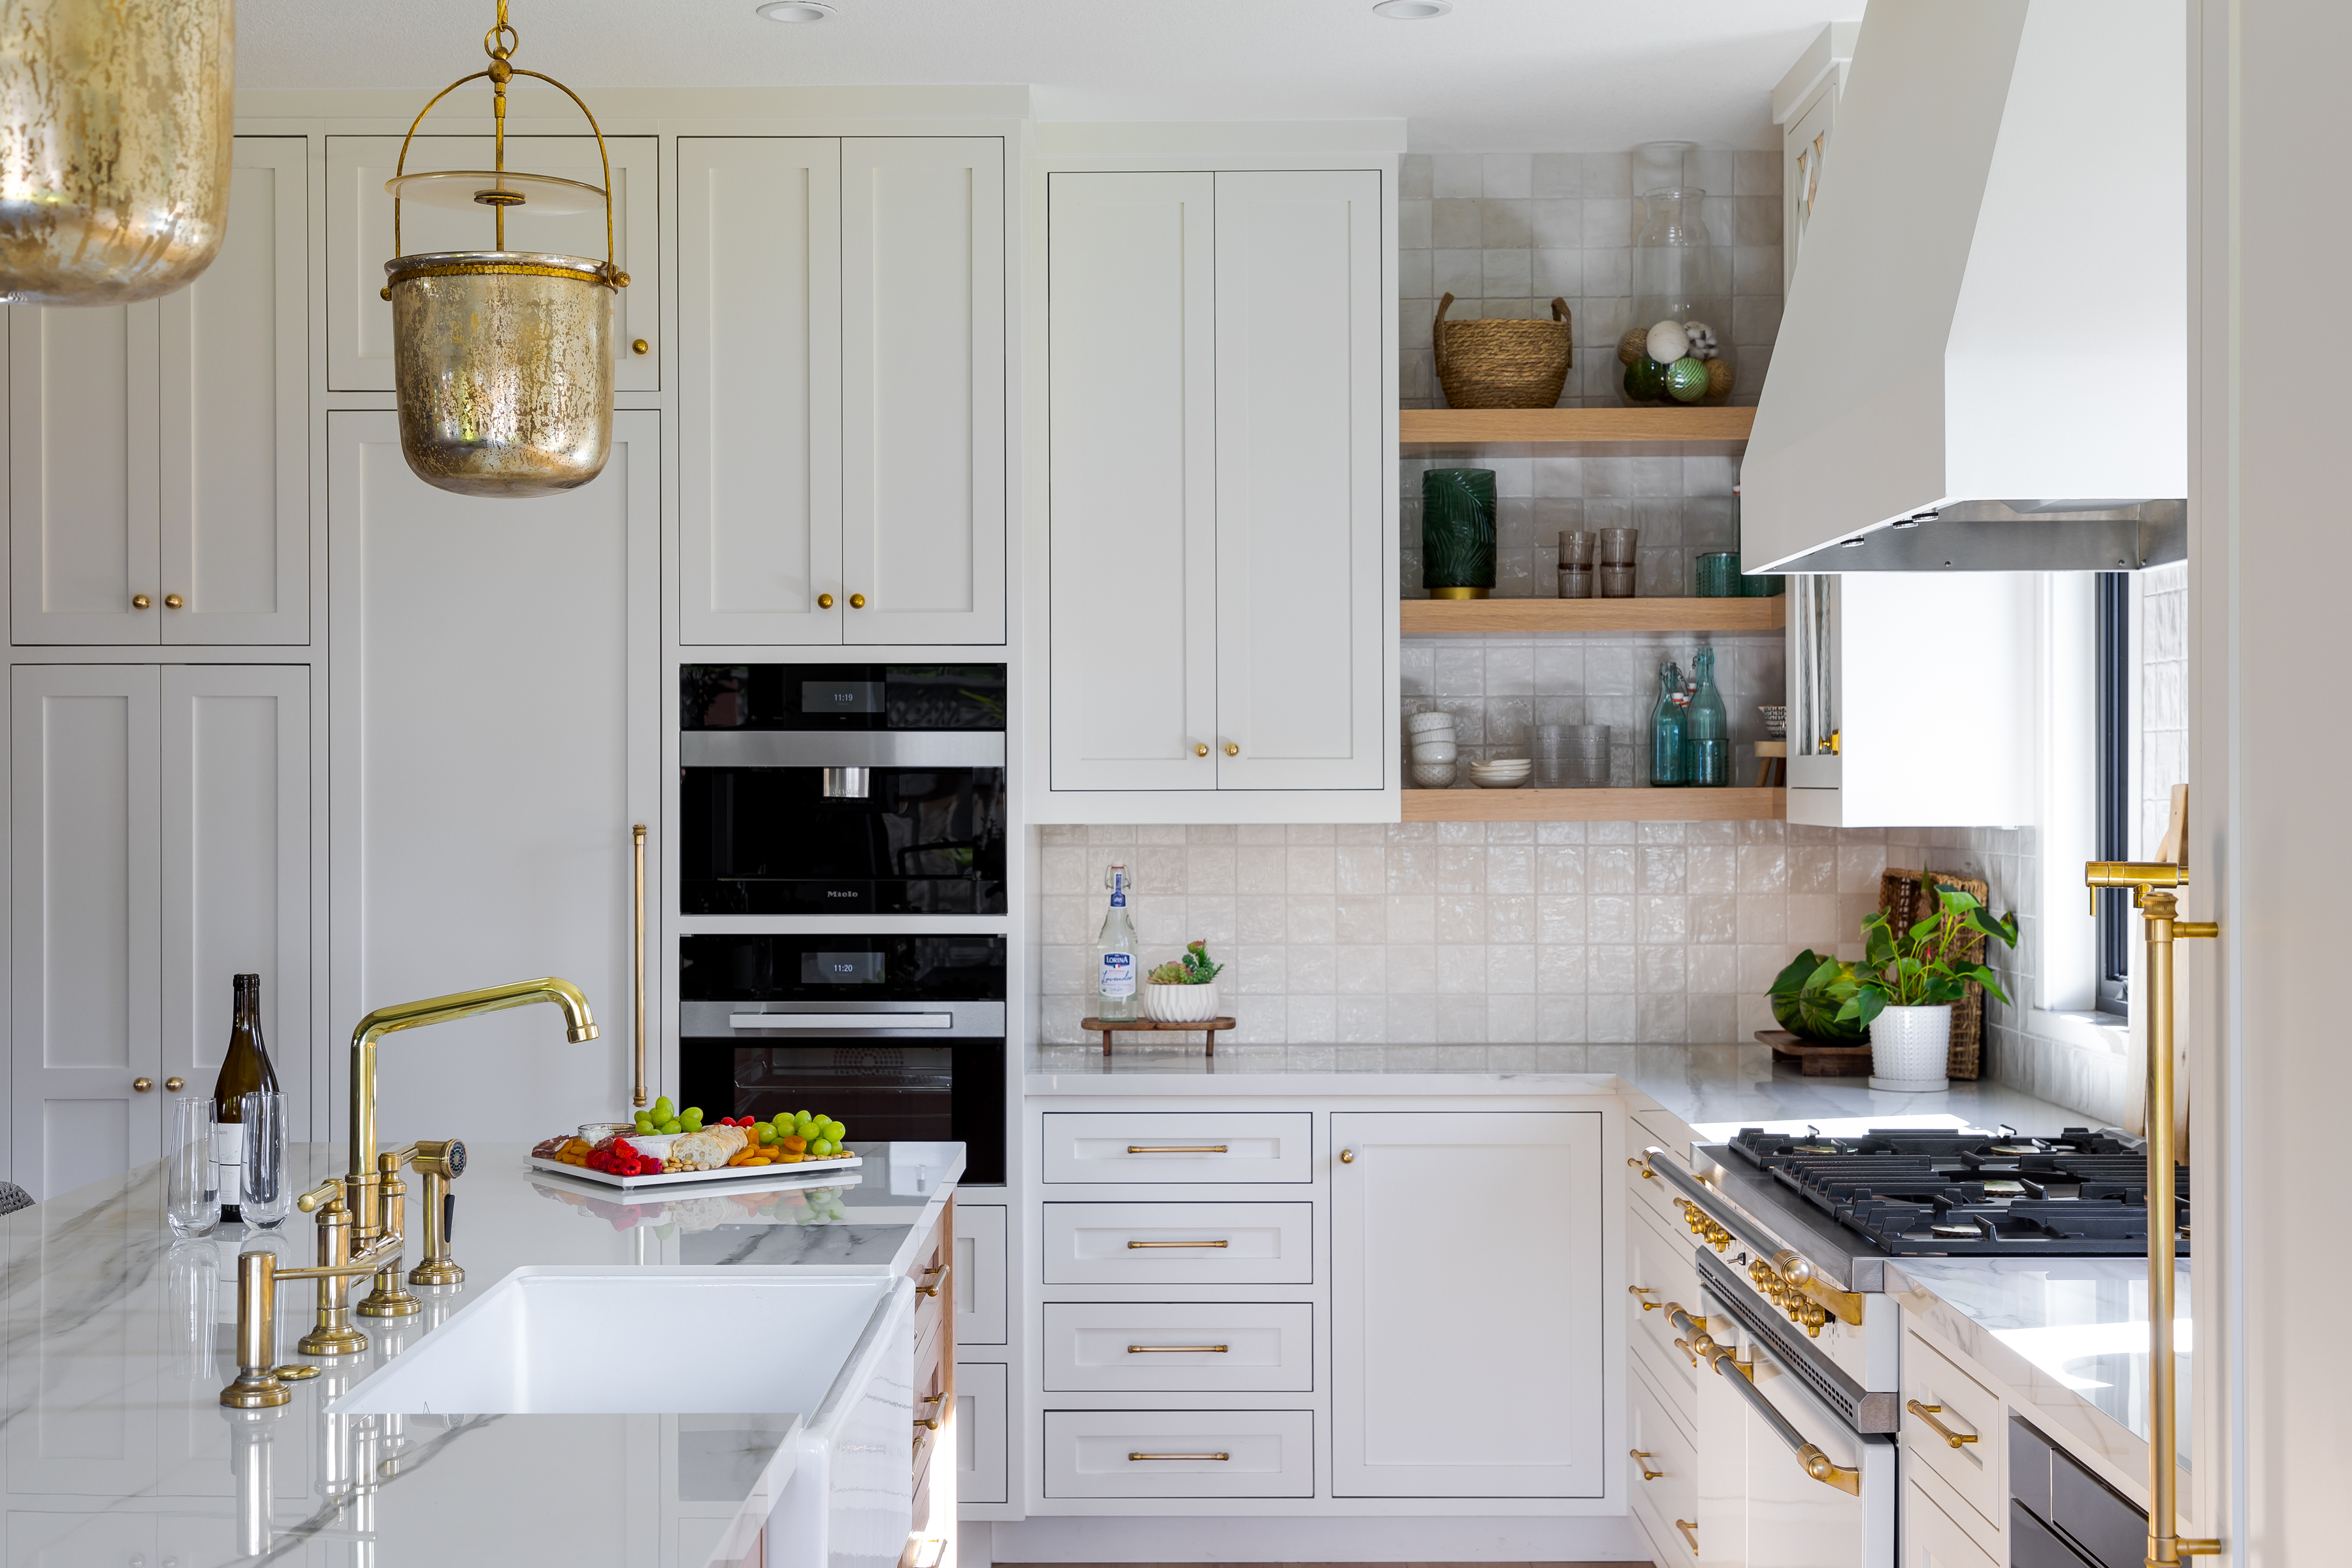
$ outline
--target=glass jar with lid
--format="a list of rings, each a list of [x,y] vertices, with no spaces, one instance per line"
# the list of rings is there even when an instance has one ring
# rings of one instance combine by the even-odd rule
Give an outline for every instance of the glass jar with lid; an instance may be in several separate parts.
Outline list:
[[[1727,254],[1714,244],[1705,218],[1705,192],[1685,176],[1697,149],[1693,142],[1656,142],[1636,148],[1633,162],[1639,228],[1632,258],[1633,319],[1618,342],[1622,402],[1632,405],[1723,405],[1737,387],[1737,371],[1730,347],[1731,292]]]

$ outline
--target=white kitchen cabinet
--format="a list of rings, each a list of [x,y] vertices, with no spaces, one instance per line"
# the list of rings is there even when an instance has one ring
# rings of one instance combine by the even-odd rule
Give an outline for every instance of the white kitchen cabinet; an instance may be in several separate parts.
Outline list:
[[[1335,1112],[1332,1116],[1331,1486],[1335,1497],[1594,1498],[1608,1489],[1602,1436],[1607,1424],[1602,1318],[1601,1115],[1580,1111]]]
[[[957,1203],[952,1269],[957,1283],[952,1293],[954,1310],[952,1343],[959,1348],[999,1346],[1007,1343],[1009,1300],[1008,1209],[1003,1205]]]
[[[234,148],[229,224],[220,254],[192,286],[159,300],[131,306],[66,309],[14,308],[9,313],[11,637],[17,644],[299,645],[309,641],[309,505],[306,142],[299,137],[237,137]]]
[[[1915,1482],[1906,1486],[1902,1513],[1904,1542],[1900,1559],[1903,1568],[2000,1568],[1995,1559]]]
[[[263,1031],[302,1137],[309,1125],[310,1031],[310,695],[306,668],[265,666],[15,666],[10,684],[13,1177],[40,1197],[57,1194],[160,1155],[164,1102],[175,1092],[209,1092],[227,1040],[230,976],[247,971],[263,975]]]
[[[387,1147],[418,1136],[505,1137],[520,1127],[578,1125],[629,1102],[632,1010],[632,824],[659,824],[660,733],[676,711],[664,699],[657,613],[661,416],[646,410],[615,415],[613,455],[597,480],[558,496],[520,502],[451,495],[417,480],[402,459],[393,412],[334,412],[328,420],[333,732],[330,740],[334,921],[331,1016],[348,1021],[386,1004],[543,974],[580,984],[601,1026],[597,1041],[569,1046],[554,1010],[538,1005],[405,1035],[383,1049],[379,1082],[380,1136]],[[649,963],[647,1016],[661,1018],[662,974]],[[660,953],[660,905],[647,900],[648,952]]]
[[[1819,195],[1822,174],[1830,154],[1839,100],[1853,53],[1860,24],[1843,22],[1826,25],[1783,78],[1771,97],[1772,116],[1782,135],[1783,236],[1783,293],[1792,282],[1805,230]]]
[[[396,244],[392,199],[383,187],[400,167],[402,136],[336,135],[326,138],[328,386],[332,391],[392,391],[394,385],[392,307],[383,297],[384,264],[397,254],[494,249],[496,224],[488,207],[459,211],[403,202]],[[658,390],[662,265],[658,237],[658,149],[655,136],[608,136],[604,142],[612,179],[612,257],[632,281],[615,296],[613,341],[616,390],[624,393]],[[506,245],[511,250],[568,255],[602,262],[607,252],[604,207],[555,216],[534,213],[526,205],[507,211]],[[606,170],[595,138],[581,134],[510,136],[506,141],[506,168],[551,174],[604,188]],[[411,143],[404,172],[489,169],[494,153],[491,137],[432,134],[429,128]],[[464,108],[452,99],[439,112]]]
[[[2041,626],[2039,578],[2034,574],[1957,571],[1946,574],[1867,572],[1790,577],[1787,647],[1789,739],[1787,820],[1820,826],[1870,827],[1936,823],[1967,826],[2011,826],[2035,820]],[[1949,678],[1962,708],[1924,695],[1917,665],[1920,649],[1937,637],[1966,652]]]
[[[1395,748],[1387,676],[1393,588],[1387,564],[1381,182],[1377,172],[1055,173],[1048,180],[1051,782],[1035,804],[1043,821],[1086,814],[1079,798],[1095,792],[1154,792],[1154,809],[1184,814],[1187,797],[1229,792],[1381,791]]]
[[[1003,139],[994,137],[793,138],[680,138],[680,638],[687,643],[882,644],[1003,642],[1005,626],[1005,245]]]
[[[1001,1506],[1009,1502],[1009,1368],[1005,1363],[958,1363],[956,1370],[956,1423],[958,1462],[956,1494],[960,1505]]]

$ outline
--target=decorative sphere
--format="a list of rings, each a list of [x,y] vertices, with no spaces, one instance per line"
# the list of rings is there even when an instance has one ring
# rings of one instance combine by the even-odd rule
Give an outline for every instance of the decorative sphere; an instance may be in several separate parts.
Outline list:
[[[1735,374],[1731,363],[1719,357],[1706,362],[1707,375],[1707,395],[1718,399],[1727,397],[1733,390]]]
[[[1654,323],[1646,333],[1645,345],[1648,357],[1668,365],[1689,353],[1689,337],[1682,324],[1672,319]]]
[[[1655,402],[1664,395],[1666,365],[1646,355],[1627,367],[1623,380],[1625,391],[1638,401]]]
[[[1687,354],[1664,367],[1664,382],[1666,393],[1678,403],[1695,403],[1706,395],[1709,380],[1707,363]]]
[[[1617,350],[1617,354],[1621,363],[1629,366],[1646,355],[1647,331],[1643,329],[1629,329],[1621,338]]]

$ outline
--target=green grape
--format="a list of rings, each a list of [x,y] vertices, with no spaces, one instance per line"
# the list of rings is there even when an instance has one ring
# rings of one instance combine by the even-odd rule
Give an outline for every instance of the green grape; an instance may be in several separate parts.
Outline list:
[[[845,1137],[846,1129],[844,1123],[830,1120],[825,1123],[824,1134],[828,1140],[837,1143]]]
[[[771,1125],[764,1123],[755,1124],[754,1131],[759,1144],[763,1146],[772,1145],[778,1142],[778,1135]]]
[[[662,1123],[657,1131],[663,1135],[674,1135],[682,1133],[685,1130],[679,1120],[672,1119]]]
[[[657,1098],[652,1109],[652,1114],[656,1121],[666,1120],[674,1109],[672,1100],[665,1095]]]
[[[704,1113],[700,1107],[688,1107],[679,1113],[682,1119],[689,1117],[698,1121],[703,1118]]]
[[[821,1137],[813,1142],[810,1146],[811,1152],[821,1158],[830,1158],[837,1152],[837,1145],[829,1139]]]

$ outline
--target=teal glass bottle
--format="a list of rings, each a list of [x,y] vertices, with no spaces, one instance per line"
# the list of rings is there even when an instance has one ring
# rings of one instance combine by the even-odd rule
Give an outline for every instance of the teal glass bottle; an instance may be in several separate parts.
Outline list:
[[[1711,648],[1700,647],[1694,655],[1693,682],[1683,722],[1684,784],[1693,787],[1727,787],[1730,784],[1731,751],[1727,711],[1714,679],[1714,655]]]
[[[1677,787],[1685,784],[1685,720],[1683,682],[1678,667],[1671,659],[1660,667],[1659,694],[1651,716],[1651,786],[1655,787]]]

